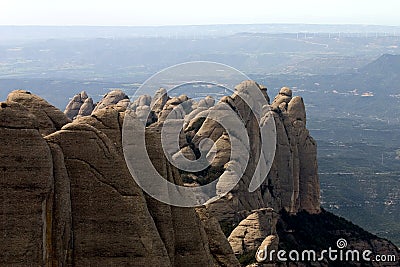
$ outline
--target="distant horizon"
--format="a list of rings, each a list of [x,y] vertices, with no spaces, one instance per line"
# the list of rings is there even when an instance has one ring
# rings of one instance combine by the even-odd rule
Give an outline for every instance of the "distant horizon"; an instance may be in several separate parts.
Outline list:
[[[307,23],[285,22],[269,22],[263,23],[215,23],[193,24],[171,24],[149,25],[105,25],[97,24],[99,25],[83,24],[80,25],[76,24],[15,24],[0,24],[0,27],[110,27],[108,28],[117,27],[137,28],[174,27],[179,27],[186,26],[190,27],[205,26],[228,26],[262,25],[295,25],[302,26],[300,25],[309,26],[359,26],[396,27],[400,27],[400,23],[399,25],[389,24],[376,24],[372,23],[368,24],[362,23]]]
[[[270,1],[248,0],[244,2],[234,2],[226,0],[204,0],[200,2],[190,2],[179,0],[160,1],[150,0],[136,2],[125,0],[108,1],[104,0],[75,0],[63,1],[41,0],[34,1],[26,0],[5,0],[0,11],[0,25],[9,26],[26,25],[57,26],[147,26],[151,27],[170,26],[252,24],[313,24],[336,25],[377,25],[400,26],[400,19],[398,15],[400,8],[400,1],[396,0],[355,0],[351,1],[345,0],[328,1],[312,0],[295,1],[291,0]]]
[[[243,24],[234,23],[236,24],[218,24],[184,25],[138,26],[116,26],[94,25],[0,25],[0,41],[30,40],[59,39],[78,38],[82,39],[93,38],[118,38],[141,37],[158,37],[173,38],[182,37],[199,38],[207,36],[226,36],[238,34],[283,34],[287,33],[294,34],[305,34],[309,33],[334,34],[340,33],[362,35],[400,36],[400,26],[380,25],[354,24],[332,24],[278,23],[265,23]]]

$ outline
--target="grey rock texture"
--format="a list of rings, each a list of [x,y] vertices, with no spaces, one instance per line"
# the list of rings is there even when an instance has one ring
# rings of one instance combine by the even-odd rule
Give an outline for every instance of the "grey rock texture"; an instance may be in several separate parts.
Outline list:
[[[149,96],[140,96],[131,106],[132,110],[148,125],[165,122],[168,126],[174,120],[178,127],[183,118],[183,131],[179,137],[180,149],[168,148],[171,153],[170,158],[177,158],[181,153],[191,160],[199,157],[201,141],[207,138],[213,140],[216,146],[216,153],[208,173],[202,180],[209,182],[218,178],[214,174],[236,175],[228,168],[236,163],[230,159],[231,153],[230,141],[224,127],[209,117],[211,112],[220,112],[227,108],[236,112],[242,119],[249,137],[251,157],[244,174],[238,185],[227,196],[212,204],[208,207],[211,213],[222,222],[228,221],[238,223],[243,219],[243,211],[248,211],[271,207],[277,210],[283,208],[292,213],[303,210],[313,213],[318,213],[320,208],[319,197],[319,183],[317,171],[316,150],[316,144],[306,128],[306,116],[303,100],[299,97],[293,97],[292,91],[286,87],[282,88],[270,106],[276,124],[277,140],[275,160],[264,184],[251,194],[248,189],[252,177],[256,169],[257,159],[261,159],[261,168],[267,164],[263,161],[265,156],[261,150],[261,135],[256,117],[267,116],[260,106],[262,102],[247,96],[252,109],[242,99],[252,89],[260,90],[265,99],[265,103],[269,103],[270,99],[267,93],[267,88],[252,81],[245,81],[235,88],[236,92],[231,96],[225,96],[216,104],[214,98],[208,97],[196,103],[184,95],[177,97],[169,97],[165,89],[159,89],[153,99]],[[249,151],[235,151],[234,154],[241,153],[250,153]]]
[[[203,181],[210,182],[216,179],[219,174],[235,176],[235,172],[229,169],[232,164],[230,139],[223,126],[209,117],[209,113],[221,111],[227,106],[239,114],[243,121],[250,141],[250,151],[234,151],[234,154],[250,153],[251,157],[243,176],[236,187],[224,197],[207,206],[208,212],[217,218],[221,223],[226,224],[238,225],[230,235],[229,241],[236,255],[240,255],[257,250],[263,242],[271,242],[272,236],[276,237],[274,242],[275,246],[279,240],[275,229],[278,216],[267,215],[263,213],[266,209],[278,211],[282,209],[294,214],[301,210],[305,210],[310,213],[320,213],[318,168],[316,157],[316,144],[310,135],[306,127],[306,117],[304,104],[302,98],[297,96],[293,97],[292,91],[286,87],[282,88],[271,104],[272,115],[276,126],[277,140],[275,156],[270,172],[261,187],[253,192],[249,192],[248,188],[256,168],[257,159],[261,160],[261,168],[266,157],[261,150],[261,133],[256,120],[256,116],[268,116],[261,108],[261,102],[250,102],[252,109],[242,100],[250,89],[260,90],[267,104],[270,100],[266,87],[251,81],[245,81],[236,87],[236,93],[231,96],[222,97],[217,105],[209,98],[200,101],[196,104],[192,104],[190,112],[183,114],[175,111],[182,107],[180,99],[176,98],[169,98],[163,90],[163,101],[159,100],[157,107],[158,121],[163,122],[169,118],[178,119],[184,117],[184,132],[186,136],[186,142],[182,140],[183,148],[178,152],[185,155],[192,160],[194,155],[198,159],[201,141],[207,138],[214,141],[216,150],[214,158],[206,175],[202,177]],[[192,186],[198,186],[197,178],[193,180]],[[173,111],[178,115],[171,115]],[[250,97],[246,99],[255,100]],[[252,213],[255,210],[259,212]]]
[[[276,159],[270,171],[268,178],[273,185],[278,184],[279,186],[277,192],[280,196],[284,208],[290,212],[295,212],[301,210],[305,210],[311,213],[318,213],[320,209],[319,197],[320,193],[317,160],[317,147],[316,143],[306,128],[306,116],[304,104],[302,98],[297,96],[292,98],[290,88],[283,87],[271,106],[276,110],[275,120],[277,131],[277,139],[278,143],[276,153]],[[273,202],[271,195],[275,191],[264,195],[265,201],[275,208],[279,208]]]
[[[78,116],[86,116],[90,115],[93,111],[94,107],[94,104],[92,98],[86,98],[81,106],[77,115]]]
[[[131,105],[129,98],[122,90],[113,90],[103,96],[103,97],[99,102],[95,104],[92,98],[88,97],[87,93],[84,91],[74,96],[69,103],[68,103],[64,112],[67,117],[72,120],[91,115],[91,114],[99,111],[105,108],[112,107],[122,112],[126,110],[129,105]],[[137,102],[132,105],[147,103],[142,100],[141,102]]]
[[[243,178],[240,182],[238,188],[231,191],[228,197],[210,205],[210,210],[222,221],[232,221],[237,222],[243,219],[238,213],[245,211],[271,207],[277,210],[284,208],[289,212],[295,213],[300,210],[305,210],[311,213],[318,213],[320,209],[319,196],[319,184],[316,154],[316,144],[306,128],[306,118],[303,100],[299,97],[292,97],[291,89],[284,87],[271,105],[275,122],[277,135],[277,143],[274,162],[266,180],[261,188],[250,194],[247,188],[255,168],[254,163],[250,160]],[[252,158],[262,158],[262,153],[258,155],[260,148],[260,134],[259,129],[247,106],[240,99],[234,95],[232,97],[223,99],[236,109],[244,118],[249,135],[252,154]],[[215,139],[221,135],[221,127],[216,124],[209,126],[206,120],[197,132],[193,140],[196,144],[203,136]],[[249,86],[257,86],[264,94],[266,89],[253,82],[244,82],[237,87],[237,91],[244,90]],[[227,162],[227,154],[229,150],[225,148],[221,152],[225,151],[225,161],[220,161],[223,154],[217,157],[217,161],[220,166]]]
[[[89,116],[83,116],[78,118],[73,122],[80,124],[88,124],[94,127],[102,132],[108,136],[113,143],[116,148],[117,148],[118,152],[122,155],[122,139],[121,128],[123,123],[124,117],[124,112],[119,111],[118,107],[114,106],[111,106],[95,111]]]
[[[160,88],[155,94],[151,101],[150,106],[152,110],[158,118],[159,113],[162,111],[162,110],[169,98],[167,94],[167,92],[164,88]]]
[[[46,234],[47,239],[51,240],[51,246],[49,258],[49,263],[51,262],[50,266],[70,266],[73,262],[73,255],[74,251],[73,246],[73,229],[72,225],[73,221],[72,214],[71,191],[71,183],[68,174],[63,153],[60,147],[56,144],[52,143],[48,143],[50,148],[52,157],[54,186],[52,194],[53,204],[52,211],[47,213],[48,218],[50,218],[52,223],[51,231]]]
[[[89,115],[93,110],[94,109],[93,100],[90,99],[85,91],[83,91],[80,93],[75,95],[70,101],[67,105],[64,112],[67,117],[72,120],[73,119],[77,116],[80,115]]]

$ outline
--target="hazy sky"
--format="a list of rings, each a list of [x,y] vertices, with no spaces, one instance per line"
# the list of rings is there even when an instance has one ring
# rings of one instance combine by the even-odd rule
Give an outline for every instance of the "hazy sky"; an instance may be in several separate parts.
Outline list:
[[[298,23],[363,24],[400,25],[400,0],[382,0],[378,1],[362,0],[278,0],[273,1],[263,0],[247,0],[243,1],[227,0],[206,0],[198,1],[166,0],[162,1],[148,0],[135,1],[131,0],[71,0],[67,1],[57,0],[0,0],[0,25],[128,25],[132,26],[155,25],[209,24],[250,23]]]

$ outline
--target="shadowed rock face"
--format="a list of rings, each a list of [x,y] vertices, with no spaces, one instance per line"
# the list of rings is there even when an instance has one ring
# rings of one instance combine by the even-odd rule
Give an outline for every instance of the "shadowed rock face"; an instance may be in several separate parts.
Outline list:
[[[190,262],[195,266],[213,266],[213,258],[211,255],[206,232],[200,219],[193,208],[186,208],[170,206],[162,203],[150,197],[146,197],[150,212],[152,215],[162,238],[169,249],[169,255],[175,266],[182,266],[186,265]],[[152,161],[155,168],[163,177],[169,181],[179,185],[183,185],[178,170],[171,165],[167,164],[167,160],[164,155],[161,144],[160,127],[163,125],[155,124],[146,129],[147,149],[149,157]],[[231,258],[233,254],[229,250]]]
[[[67,125],[60,131],[46,137],[47,142],[58,145],[64,156],[65,165],[70,182],[70,194],[73,241],[74,245],[72,261],[77,266],[92,266],[102,264],[117,266],[130,264],[134,259],[137,265],[149,264],[153,265],[168,266],[168,258],[165,247],[158,234],[155,225],[148,212],[144,197],[142,192],[131,177],[124,161],[108,137],[93,127],[86,124],[75,123]],[[85,144],[85,149],[80,148],[77,143]]]
[[[304,103],[302,98],[297,96],[292,98],[292,93],[289,88],[283,87],[280,92],[271,105],[272,109],[276,112],[275,119],[277,134],[277,143],[275,160],[268,176],[268,181],[269,185],[263,197],[265,202],[270,206],[275,208],[282,208],[273,203],[273,195],[278,196],[282,202],[282,207],[288,211],[294,213],[301,210],[304,210],[310,213],[318,213],[320,210],[320,193],[317,160],[317,147],[316,143],[306,128],[306,116]],[[278,189],[273,191],[272,187]]]
[[[0,201],[2,205],[0,212],[1,245],[0,256],[0,266],[21,264],[28,267],[32,262],[40,266],[45,266],[49,255],[51,242],[43,237],[51,228],[51,220],[46,215],[47,211],[51,209],[53,178],[52,158],[50,148],[39,132],[39,120],[27,109],[17,102],[0,102]]]
[[[256,191],[249,193],[248,187],[258,159],[264,160],[256,116],[237,94],[224,97],[217,103],[210,96],[196,103],[184,95],[171,98],[161,89],[153,99],[149,96],[139,97],[131,106],[132,111],[139,117],[145,114],[147,152],[154,166],[165,179],[179,185],[197,186],[201,183],[212,181],[229,169],[231,148],[229,136],[221,125],[206,117],[211,112],[228,107],[239,114],[243,120],[250,140],[251,156],[243,177],[237,186],[219,201],[197,209],[176,207],[161,203],[144,193],[134,181],[125,163],[122,148],[122,127],[128,100],[121,92],[108,93],[95,110],[91,111],[92,104],[86,94],[81,93],[78,107],[71,107],[73,123],[61,112],[42,99],[25,91],[13,91],[5,102],[0,102],[0,200],[4,207],[0,211],[0,232],[2,239],[0,246],[0,266],[37,266],[240,266],[236,256],[251,254],[266,245],[277,249],[286,238],[286,232],[276,229],[283,210],[288,214],[320,214],[319,191],[316,155],[316,144],[306,128],[306,115],[302,98],[294,96],[289,88],[283,88],[271,104],[272,114],[276,126],[277,140],[275,158],[266,180]],[[173,151],[173,157],[180,153],[193,160],[198,158],[202,138],[214,139],[217,149],[211,167],[203,173],[188,174],[177,169],[169,163],[161,145],[160,129],[171,120],[184,124],[178,140],[180,147]],[[397,252],[396,248],[389,242],[374,237],[368,241],[355,238],[358,247],[371,249],[374,253]],[[237,91],[245,91],[252,87],[261,91],[268,103],[267,88],[251,81],[245,81],[236,87]],[[260,116],[267,116],[260,109]],[[222,231],[230,234],[227,239]],[[226,231],[226,225],[234,231]]]

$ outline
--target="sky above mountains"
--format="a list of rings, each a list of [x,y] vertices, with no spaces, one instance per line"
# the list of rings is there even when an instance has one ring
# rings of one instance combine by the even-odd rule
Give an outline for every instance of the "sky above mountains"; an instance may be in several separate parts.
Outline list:
[[[366,0],[329,0],[325,1],[317,0],[277,0],[273,1],[257,0],[238,1],[224,0],[212,0],[192,1],[174,0],[162,1],[150,0],[142,1],[120,0],[73,0],[65,1],[43,0],[0,0],[0,25],[85,25],[108,26],[148,26],[181,25],[222,24],[284,23],[337,24],[367,24],[400,26],[400,18],[397,13],[400,8],[400,0],[382,0],[378,1]]]

